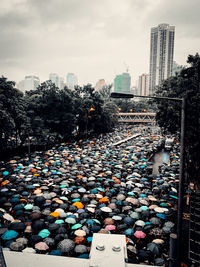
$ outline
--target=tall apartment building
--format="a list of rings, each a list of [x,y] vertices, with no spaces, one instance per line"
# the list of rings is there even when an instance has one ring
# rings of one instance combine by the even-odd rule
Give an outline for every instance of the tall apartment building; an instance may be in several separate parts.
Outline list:
[[[121,92],[130,93],[131,79],[131,75],[130,77],[129,73],[122,73],[124,74],[117,75],[114,80],[114,92],[119,92],[119,93]]]
[[[105,80],[103,79],[101,79],[96,83],[95,88],[96,91],[100,91],[102,88],[106,86]]]
[[[138,87],[139,95],[144,96],[148,96],[149,94],[149,75],[147,74],[143,74],[139,76],[138,83]]]
[[[54,83],[56,87],[59,87],[59,76],[55,73],[51,73],[49,76],[49,80],[53,81],[51,82]]]
[[[69,89],[73,90],[76,85],[78,85],[78,81],[77,76],[73,73],[68,73],[66,77],[66,85]]]
[[[40,83],[40,79],[36,76],[25,76],[24,85],[24,91],[36,90],[38,86]]]
[[[153,27],[151,30],[150,53],[150,60],[149,83],[149,93],[153,95],[155,88],[155,86],[160,85],[162,81],[173,75],[172,74],[173,59],[174,51],[174,43],[175,27],[168,24],[159,24],[158,27]]]

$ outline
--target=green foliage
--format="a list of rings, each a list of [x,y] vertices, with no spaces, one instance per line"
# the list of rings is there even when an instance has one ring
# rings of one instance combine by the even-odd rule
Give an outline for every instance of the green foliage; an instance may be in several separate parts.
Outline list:
[[[186,153],[185,169],[189,179],[194,180],[199,183],[200,179],[200,144],[199,140],[200,132],[200,116],[199,118],[200,110],[200,58],[198,54],[194,55],[196,56],[189,55],[187,61],[190,65],[190,67],[184,68],[179,75],[172,77],[167,80],[157,89],[156,94],[157,95],[168,97],[180,97],[178,98],[186,97],[186,119],[185,142],[185,155]],[[156,100],[158,111],[156,117],[158,124],[162,127],[165,132],[175,133],[180,132],[181,116],[181,103],[174,101],[164,101]]]
[[[117,110],[117,106],[108,99],[108,93],[106,97],[97,92],[89,84],[82,87],[76,87],[75,90],[69,90],[66,86],[63,90],[59,90],[50,80],[43,83],[35,90],[26,92],[25,95],[14,87],[14,82],[7,81],[3,76],[0,80],[0,149],[5,150],[26,144],[30,141],[32,145],[47,145],[62,141],[67,141],[77,135],[82,137],[86,137],[90,134],[101,133],[111,131],[117,121],[115,114]]]

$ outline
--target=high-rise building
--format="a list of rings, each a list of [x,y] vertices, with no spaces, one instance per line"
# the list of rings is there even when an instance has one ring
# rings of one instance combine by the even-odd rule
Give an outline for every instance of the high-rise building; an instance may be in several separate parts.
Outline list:
[[[156,86],[161,84],[161,82],[171,76],[172,76],[172,67],[173,63],[174,47],[174,43],[175,27],[168,24],[159,24],[158,27],[153,27],[151,30],[150,53],[150,60],[149,83],[149,93],[153,95]]]
[[[130,77],[129,73],[122,73],[124,74],[117,75],[114,80],[114,92],[119,92],[130,93],[131,79],[131,75]]]
[[[54,83],[56,87],[59,87],[59,76],[55,73],[51,73],[49,76],[49,80],[53,81],[51,82]]]
[[[36,90],[37,88],[40,83],[40,81],[38,77],[36,76],[25,76],[24,85],[24,91]]]
[[[63,77],[59,77],[59,87],[58,85],[59,89],[62,89],[60,90],[64,89],[64,78]]]
[[[19,82],[16,86],[20,91],[24,92],[25,90],[25,81],[23,80]]]
[[[103,87],[107,86],[104,79],[101,79],[96,83],[95,88],[96,91],[100,91]]]
[[[147,74],[143,74],[139,76],[138,85],[138,87],[139,95],[144,96],[148,96],[149,94],[149,75]]]
[[[72,90],[74,89],[77,84],[78,86],[78,81],[77,76],[73,73],[68,73],[66,77],[66,84],[67,88],[71,89]]]

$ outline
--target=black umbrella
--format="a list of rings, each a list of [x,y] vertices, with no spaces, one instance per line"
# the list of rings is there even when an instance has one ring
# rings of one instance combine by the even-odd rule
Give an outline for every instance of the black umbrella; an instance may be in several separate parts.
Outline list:
[[[29,240],[30,244],[33,246],[37,243],[42,242],[43,241],[42,237],[41,237],[38,235],[32,235]]]
[[[32,227],[33,232],[37,233],[43,229],[47,228],[45,226],[45,225],[44,221],[40,220],[35,220],[34,222],[33,220]]]
[[[157,244],[152,242],[152,243],[147,244],[147,249],[153,253],[155,255],[160,255],[161,253],[161,247]]]
[[[143,262],[144,261],[148,259],[150,255],[150,251],[143,250],[139,250],[137,254],[139,261]]]
[[[12,223],[9,225],[9,229],[11,230],[20,231],[24,231],[26,227],[26,225],[22,222],[14,222],[16,223]]]
[[[66,234],[57,234],[54,239],[55,239],[56,242],[59,242],[65,239],[68,239],[68,235]]]

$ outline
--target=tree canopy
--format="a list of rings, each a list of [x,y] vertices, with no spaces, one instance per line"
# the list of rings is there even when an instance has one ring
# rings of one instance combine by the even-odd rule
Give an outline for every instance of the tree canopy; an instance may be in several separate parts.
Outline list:
[[[109,101],[108,97],[104,98],[103,95],[95,91],[93,87],[89,84],[82,87],[77,86],[75,90],[71,90],[66,87],[60,91],[51,81],[47,81],[38,86],[37,90],[27,91],[24,94],[15,88],[15,83],[6,79],[5,77],[0,77],[0,150],[3,151],[21,146],[30,141],[33,145],[47,145],[55,142],[66,141],[76,136],[80,138],[89,136],[91,134],[97,134],[107,132],[112,130],[116,122],[116,115],[117,109],[115,105]]]

